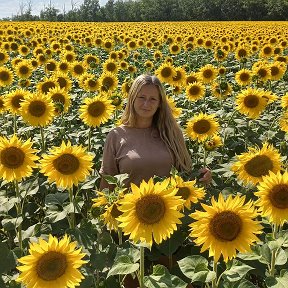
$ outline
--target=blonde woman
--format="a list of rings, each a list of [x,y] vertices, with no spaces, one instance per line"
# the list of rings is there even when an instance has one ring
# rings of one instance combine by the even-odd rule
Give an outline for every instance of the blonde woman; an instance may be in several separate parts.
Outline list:
[[[108,134],[104,147],[102,165],[100,171],[100,175],[114,175],[126,173],[130,176],[125,183],[128,187],[132,183],[139,185],[142,180],[148,181],[152,177],[156,175],[160,177],[169,176],[173,166],[179,171],[191,171],[192,167],[191,158],[186,147],[182,131],[173,116],[166,97],[165,91],[163,86],[157,77],[145,74],[137,77],[134,81],[129,91],[127,104],[121,120],[121,125],[111,130]],[[211,174],[208,169],[204,168],[200,170],[205,175],[199,180],[207,183],[211,181]],[[110,186],[102,177],[100,185],[100,190]]]

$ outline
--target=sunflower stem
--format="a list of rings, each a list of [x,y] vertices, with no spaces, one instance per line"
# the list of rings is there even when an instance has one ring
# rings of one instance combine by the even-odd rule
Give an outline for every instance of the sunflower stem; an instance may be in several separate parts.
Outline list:
[[[41,141],[41,149],[42,153],[45,152],[45,140],[44,133],[44,129],[41,125],[40,127]]]
[[[119,226],[118,228],[118,237],[119,245],[122,245],[123,241],[122,236],[122,230]]]
[[[146,249],[142,246],[140,246],[140,281],[139,285],[140,283],[140,288],[145,288],[144,283],[144,249]]]
[[[14,118],[13,119],[14,123],[13,124],[14,134],[17,135],[17,116],[15,112],[14,114]]]
[[[15,179],[14,184],[16,195],[16,196],[18,199],[18,203],[16,203],[17,217],[17,218],[21,216],[22,216],[21,202],[21,198],[18,183]],[[23,248],[22,243],[22,221],[17,228],[18,236],[19,247],[20,251],[20,255],[22,255]]]
[[[274,249],[273,251],[272,249],[271,262],[270,269],[269,273],[270,271],[270,276],[274,277],[275,271],[276,256],[278,249]],[[278,228],[277,224],[273,225],[273,229],[272,236],[275,241],[276,239],[276,235]]]
[[[70,224],[70,228],[73,229],[75,228],[75,207],[74,198],[73,191],[73,187],[69,189],[69,198],[70,202],[73,206],[73,211],[74,212],[70,213],[70,218],[71,220],[69,224]]]
[[[91,150],[91,141],[92,131],[93,127],[91,126],[88,133],[88,152],[92,151]]]
[[[213,264],[213,271],[214,271],[216,275],[215,279],[212,280],[212,288],[216,288],[218,287],[217,276],[217,266],[218,262],[214,260],[216,259],[214,257]]]

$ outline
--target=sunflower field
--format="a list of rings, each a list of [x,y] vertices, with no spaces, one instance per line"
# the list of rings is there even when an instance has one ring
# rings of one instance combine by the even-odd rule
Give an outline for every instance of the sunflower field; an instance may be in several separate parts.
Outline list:
[[[250,288],[255,287],[288,288],[288,68],[288,22],[192,22],[100,23],[0,22],[0,189],[0,287],[55,288],[129,287],[226,288]],[[193,163],[193,171],[183,174],[173,169],[169,178],[156,177],[126,190],[124,182],[128,175],[104,176],[115,189],[99,191],[100,175],[103,148],[107,133],[119,124],[131,84],[137,76],[144,73],[155,74],[164,84],[171,109],[182,129]],[[212,172],[212,183],[205,185],[199,181],[199,170],[207,166]]]

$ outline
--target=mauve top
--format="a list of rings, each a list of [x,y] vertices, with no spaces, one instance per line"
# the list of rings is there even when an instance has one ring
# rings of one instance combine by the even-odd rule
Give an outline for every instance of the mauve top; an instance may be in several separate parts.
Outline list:
[[[132,183],[139,185],[142,180],[148,181],[152,177],[156,175],[160,177],[169,176],[171,168],[175,164],[171,154],[165,144],[162,140],[157,129],[152,127],[148,128],[137,128],[121,125],[113,129],[108,133],[104,147],[102,163],[99,173],[102,175],[114,175],[127,173],[130,177],[124,181],[127,188]]]

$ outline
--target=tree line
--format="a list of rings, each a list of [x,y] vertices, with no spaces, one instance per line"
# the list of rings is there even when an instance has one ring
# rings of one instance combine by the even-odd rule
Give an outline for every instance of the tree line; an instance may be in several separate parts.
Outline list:
[[[51,3],[40,11],[40,15],[32,15],[32,8],[31,1],[20,4],[20,8],[18,14],[1,20],[24,21],[61,21],[72,22],[76,21],[85,22],[118,22],[125,21],[130,22],[153,21],[236,21],[244,20],[249,21],[263,21],[274,20],[284,21],[288,19],[288,0],[192,0],[109,0],[104,6],[100,6],[99,0],[85,0],[79,7],[71,0],[71,10],[65,12],[65,7],[61,10],[55,8]]]

